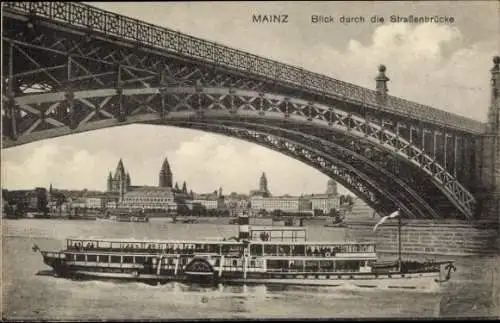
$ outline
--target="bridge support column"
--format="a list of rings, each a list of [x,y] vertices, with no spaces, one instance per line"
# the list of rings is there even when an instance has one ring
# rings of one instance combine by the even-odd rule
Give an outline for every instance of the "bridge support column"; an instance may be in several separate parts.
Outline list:
[[[478,217],[472,221],[443,219],[429,220],[403,220],[402,235],[402,255],[422,255],[426,257],[434,255],[456,255],[491,254],[500,252],[500,124],[500,56],[493,59],[494,65],[491,71],[491,103],[488,114],[487,130],[484,134],[476,138],[475,157],[475,194],[479,203],[477,213]],[[347,238],[358,241],[376,241],[378,252],[396,254],[398,239],[396,221],[383,223],[374,233],[373,228],[379,218],[372,218],[368,217],[356,220],[347,218]],[[384,88],[383,77],[379,76],[381,81],[377,80],[377,90],[383,93]],[[424,136],[422,147],[426,147],[426,140]]]
[[[494,222],[487,220],[479,220],[471,221],[451,219],[426,220],[414,219],[403,219],[401,230],[401,247],[403,258],[438,257],[444,255],[466,256],[471,255],[494,254],[499,251],[494,248],[498,233]],[[346,236],[349,240],[358,241],[371,241],[376,243],[377,252],[390,254],[396,257],[398,250],[398,229],[396,220],[386,221],[373,233],[373,229],[380,217],[358,220],[350,220],[347,216],[346,220],[347,226]]]
[[[500,232],[500,57],[496,56],[493,60],[494,65],[491,71],[491,95],[486,132],[478,141],[476,147],[476,177],[478,189],[478,198],[481,204],[480,211],[481,218],[495,220],[498,222]]]

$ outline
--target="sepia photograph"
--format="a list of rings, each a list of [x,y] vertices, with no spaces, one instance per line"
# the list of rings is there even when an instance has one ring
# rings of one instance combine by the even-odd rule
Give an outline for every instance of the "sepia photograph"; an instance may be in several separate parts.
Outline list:
[[[275,1],[29,2],[1,2],[2,38],[0,253],[1,321],[120,321],[344,319],[364,320],[407,319],[500,319],[500,1]]]

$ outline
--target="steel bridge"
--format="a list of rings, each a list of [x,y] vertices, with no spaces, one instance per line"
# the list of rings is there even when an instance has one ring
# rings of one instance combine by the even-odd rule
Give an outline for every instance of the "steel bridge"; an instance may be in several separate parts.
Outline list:
[[[360,197],[381,215],[399,208],[414,218],[451,218],[473,219],[478,213],[475,176],[477,139],[486,131],[486,124],[386,94],[388,78],[384,66],[380,66],[374,91],[218,44],[79,3],[53,2],[5,2],[3,6],[3,68],[2,123],[3,149],[39,140],[108,127],[137,123],[167,125],[208,131],[246,140],[275,150],[305,163],[333,178]]]

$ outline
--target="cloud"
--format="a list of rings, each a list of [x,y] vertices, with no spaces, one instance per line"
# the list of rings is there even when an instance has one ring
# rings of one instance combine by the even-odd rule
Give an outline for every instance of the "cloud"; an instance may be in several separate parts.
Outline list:
[[[498,44],[493,41],[476,43],[464,46],[462,34],[458,28],[445,25],[425,24],[414,26],[406,24],[382,25],[375,30],[370,44],[365,45],[354,39],[350,41],[346,50],[342,51],[321,43],[314,50],[318,52],[317,59],[310,62],[304,61],[306,68],[331,75],[349,82],[373,89],[375,85],[376,66],[383,63],[387,68],[387,74],[390,79],[388,86],[390,94],[398,96],[437,108],[481,121],[485,121],[489,103],[489,81],[488,72],[491,67],[491,58],[499,52]],[[365,71],[373,71],[369,76]],[[327,62],[339,62],[334,64]]]

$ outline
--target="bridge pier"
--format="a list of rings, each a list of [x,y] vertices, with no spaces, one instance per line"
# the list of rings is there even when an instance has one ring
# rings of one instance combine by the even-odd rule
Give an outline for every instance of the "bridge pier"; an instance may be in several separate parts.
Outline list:
[[[500,56],[493,57],[494,66],[491,70],[491,93],[490,106],[488,112],[488,120],[486,126],[486,133],[480,137],[476,150],[476,154],[479,158],[476,169],[476,176],[478,180],[478,199],[480,203],[480,215],[482,219],[487,219],[493,221],[497,220],[497,228],[500,233]],[[497,242],[497,246],[500,245],[500,237]]]
[[[407,257],[416,256],[427,256],[431,257],[442,255],[459,256],[482,255],[498,253],[499,249],[496,246],[498,236],[497,221],[487,220],[477,220],[471,221],[451,219],[427,220],[403,219],[401,230],[402,254]],[[347,219],[348,226],[346,235],[349,240],[360,241],[372,241],[376,243],[377,252],[386,253],[397,253],[398,237],[397,221],[387,221],[373,232],[373,228],[380,218],[376,217],[372,219],[366,219],[355,221]]]
[[[491,254],[500,252],[500,57],[496,56],[493,60],[494,65],[491,71],[491,98],[485,134],[479,136],[475,142],[475,196],[478,201],[477,218],[471,221],[454,219],[440,219],[424,220],[404,219],[402,230],[402,253],[408,255],[464,255]],[[373,229],[379,217],[356,220],[347,218],[348,229],[347,238],[358,241],[376,241],[378,252],[397,253],[397,223],[386,222],[373,233]],[[380,76],[381,81],[377,80],[377,90],[383,92],[386,88],[384,81]]]

